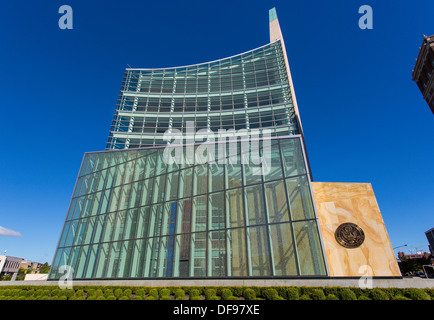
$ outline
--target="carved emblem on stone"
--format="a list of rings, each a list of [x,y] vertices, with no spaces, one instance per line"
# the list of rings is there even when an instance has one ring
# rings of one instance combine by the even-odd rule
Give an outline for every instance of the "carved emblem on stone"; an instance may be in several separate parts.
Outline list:
[[[346,248],[356,248],[360,246],[364,242],[365,236],[363,230],[357,225],[353,223],[343,223],[336,229],[335,234],[336,241],[342,246]]]

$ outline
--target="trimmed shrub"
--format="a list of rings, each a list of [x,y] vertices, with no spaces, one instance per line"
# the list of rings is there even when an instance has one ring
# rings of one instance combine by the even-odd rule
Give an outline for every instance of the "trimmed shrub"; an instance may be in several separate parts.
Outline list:
[[[164,297],[172,295],[171,294],[171,290],[166,288],[162,289],[161,289],[159,293],[160,295],[160,297]]]
[[[326,300],[339,300],[339,298],[335,295],[330,293],[330,295],[329,293],[326,297]]]
[[[114,296],[118,298],[122,295],[123,291],[122,289],[118,288],[114,290]]]
[[[230,289],[235,297],[242,297],[246,288],[244,287],[231,287]],[[252,288],[254,290],[255,290],[253,286]]]
[[[429,296],[430,294],[431,300],[434,300],[434,289],[427,288],[423,290],[428,294]]]
[[[285,298],[288,300],[298,300],[300,296],[300,292],[299,292],[298,288],[294,287],[287,287],[283,296]]]
[[[191,289],[189,292],[189,296],[190,300],[194,300],[191,298],[198,297],[200,296],[200,293],[198,289]]]
[[[94,291],[93,295],[97,296],[95,297],[99,297],[103,296],[103,291],[100,289],[98,289]]]
[[[263,291],[262,295],[268,300],[282,300],[284,299],[280,296],[278,294],[277,290],[273,288],[268,288],[264,290]]]
[[[341,288],[342,287],[336,286],[334,287],[324,287],[323,290],[326,296],[330,294],[334,295],[334,296],[338,297],[340,296],[339,292]]]
[[[130,298],[132,294],[132,290],[130,289],[124,289],[123,292],[124,293],[121,295],[126,296],[129,298]]]
[[[135,295],[132,300],[143,300],[143,297],[139,295]]]
[[[310,296],[306,294],[304,294],[300,296],[299,300],[311,300]]]
[[[135,295],[137,295],[143,297],[146,295],[146,291],[142,288],[139,288],[134,291]]]
[[[229,297],[233,296],[232,291],[229,289],[226,288],[221,290],[221,296],[222,300],[228,300]]]
[[[185,300],[185,291],[182,289],[177,289],[175,292],[175,299],[178,300]]]
[[[160,300],[171,300],[171,296],[164,295],[166,296],[162,296],[161,295]]]
[[[75,291],[72,289],[64,289],[66,290],[61,290],[63,291],[62,294],[66,296],[69,299],[75,295]]]
[[[356,294],[350,289],[348,288],[340,288],[339,292],[340,300],[357,300]]]
[[[156,289],[151,289],[149,292],[148,296],[151,296],[155,298],[156,301],[158,298],[158,290]]]
[[[52,297],[59,296],[61,291],[60,289],[53,289],[52,291],[51,289],[50,296]]]
[[[146,297],[145,301],[146,300],[156,300],[158,299],[153,296],[148,295],[150,296]]]
[[[315,289],[311,292],[310,296],[312,299],[313,300],[325,300],[326,298],[326,297],[322,289]]]
[[[370,298],[366,295],[360,295],[357,300],[373,300]]]
[[[397,295],[393,297],[392,296],[392,300],[411,300],[410,298],[403,296],[405,295],[399,294]]]
[[[0,296],[9,297],[11,294],[11,290],[9,289],[2,289],[0,292]],[[43,292],[43,290],[42,289],[38,289],[41,291],[39,292]]]
[[[210,298],[216,296],[217,292],[217,290],[213,288],[210,288],[205,290],[205,294],[206,300],[214,300],[216,299],[212,299]]]
[[[250,288],[246,288],[244,291],[243,295],[246,300],[256,300],[257,298],[256,299],[256,294],[255,290],[254,290]]]
[[[412,300],[431,300],[431,298],[429,294],[425,291],[422,289],[413,288],[409,288],[405,290],[405,296],[411,299]]]
[[[117,298],[113,295],[106,297],[106,300],[117,300]]]
[[[80,297],[84,297],[84,291],[81,289],[80,289],[76,291],[75,292],[74,296],[77,298]]]
[[[384,290],[376,288],[370,290],[369,295],[372,300],[389,300],[389,296],[388,295]]]
[[[123,295],[119,297],[118,300],[130,300],[130,297],[126,296],[127,295]]]
[[[114,294],[113,289],[105,289],[103,294],[105,298],[106,297],[107,299],[107,297],[115,295]]]

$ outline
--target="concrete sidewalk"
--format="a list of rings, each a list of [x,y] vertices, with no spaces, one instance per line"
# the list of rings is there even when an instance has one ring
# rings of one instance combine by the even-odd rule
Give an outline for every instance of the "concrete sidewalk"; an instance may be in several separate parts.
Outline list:
[[[262,279],[215,279],[175,280],[166,280],[101,280],[79,281],[73,281],[73,286],[136,286],[159,287],[182,286],[258,286],[260,287],[283,286],[332,287],[330,286],[351,287],[359,287],[359,279]],[[434,279],[412,278],[405,278],[401,279],[372,279],[372,287],[385,288],[434,288]],[[20,286],[24,285],[47,286],[52,285],[57,286],[59,281],[0,281],[0,286]]]

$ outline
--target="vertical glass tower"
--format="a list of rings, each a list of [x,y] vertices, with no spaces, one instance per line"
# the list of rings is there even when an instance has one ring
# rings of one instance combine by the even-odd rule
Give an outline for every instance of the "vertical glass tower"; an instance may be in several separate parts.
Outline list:
[[[61,265],[68,265],[74,269],[74,279],[223,278],[320,277],[328,275],[310,183],[310,174],[303,143],[303,134],[284,45],[274,7],[270,12],[270,43],[259,48],[224,59],[189,66],[157,69],[130,68],[126,69],[119,98],[105,151],[85,153],[49,276],[50,280],[59,279]],[[176,132],[185,144],[176,145],[184,157],[190,149],[196,156],[190,161],[167,161],[173,153],[171,141],[166,137]],[[223,132],[229,132],[228,139],[202,142],[203,133]],[[197,161],[197,154],[205,154],[208,161]],[[219,154],[219,161],[210,160],[210,154]],[[188,131],[194,123],[194,133]]]

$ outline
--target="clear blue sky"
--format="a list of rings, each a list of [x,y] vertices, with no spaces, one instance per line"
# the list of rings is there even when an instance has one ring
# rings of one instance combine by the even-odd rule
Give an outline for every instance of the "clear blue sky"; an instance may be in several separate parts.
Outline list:
[[[430,0],[398,1],[387,0],[275,1],[86,1],[67,0],[63,1],[2,1],[0,5],[0,95],[1,116],[0,135],[2,142],[0,169],[0,227],[17,232],[22,236],[0,236],[0,253],[51,263],[67,210],[83,154],[88,151],[104,150],[106,143],[124,71],[128,64],[133,67],[166,67],[204,62],[240,53],[268,43],[268,10],[275,6],[285,40],[312,169],[314,181],[339,182],[371,182],[393,247],[408,244],[408,249],[427,244],[424,232],[434,226],[434,117],[411,78],[411,74],[423,35],[434,34],[434,2]],[[360,30],[358,8],[365,3],[373,7],[373,30]],[[58,8],[65,3],[73,8],[73,30],[60,30]]]

